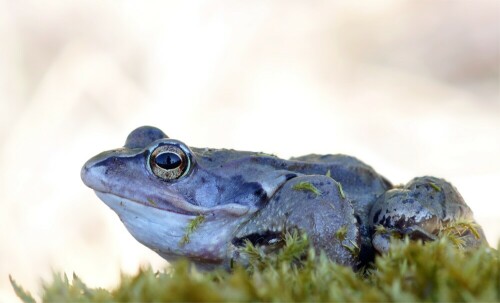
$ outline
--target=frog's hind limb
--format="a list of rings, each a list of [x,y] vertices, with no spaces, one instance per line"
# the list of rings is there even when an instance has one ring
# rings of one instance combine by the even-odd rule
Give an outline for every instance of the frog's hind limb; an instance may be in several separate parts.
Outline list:
[[[373,225],[372,245],[380,253],[386,253],[389,249],[391,236],[401,237],[407,236],[412,240],[433,241],[445,235],[455,239],[457,244],[464,248],[472,248],[487,244],[482,229],[474,220],[472,212],[455,187],[445,180],[429,176],[414,178],[403,187],[395,188],[384,193],[375,203],[370,212],[370,221]]]

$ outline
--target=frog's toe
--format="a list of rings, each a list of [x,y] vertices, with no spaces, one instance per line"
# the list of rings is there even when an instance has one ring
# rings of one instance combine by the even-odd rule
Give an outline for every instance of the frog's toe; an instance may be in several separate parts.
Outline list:
[[[439,238],[434,234],[426,230],[419,226],[412,226],[401,229],[393,228],[388,228],[378,225],[382,228],[378,229],[377,227],[372,237],[372,244],[375,249],[378,253],[383,254],[387,253],[390,247],[391,241],[396,241],[407,237],[411,240],[419,240],[424,242],[437,240]]]
[[[375,234],[372,239],[372,244],[376,251],[381,254],[385,254],[389,251],[391,238],[389,233],[385,233],[383,234]]]
[[[419,226],[412,226],[408,228],[402,231],[401,230],[402,235],[408,236],[411,240],[412,240],[433,241],[438,239],[438,237],[434,234],[424,229]]]

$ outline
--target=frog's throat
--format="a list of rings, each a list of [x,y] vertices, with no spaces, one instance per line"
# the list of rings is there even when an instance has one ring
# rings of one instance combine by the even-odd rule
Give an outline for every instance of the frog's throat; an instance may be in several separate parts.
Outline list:
[[[156,252],[169,261],[174,260],[182,256],[194,261],[198,260],[200,264],[220,264],[226,255],[227,247],[236,228],[246,220],[246,216],[236,217],[223,214],[207,215],[195,229],[189,231],[189,227],[198,216],[188,215],[166,211],[124,198],[120,198],[115,195],[101,192],[97,194],[119,217],[127,229],[138,241]]]
[[[147,202],[139,201],[128,198],[122,197],[116,194],[102,191],[94,190],[97,196],[106,204],[115,211],[118,203],[119,205],[121,201],[126,201],[141,204],[147,207],[154,208],[162,211],[192,216],[211,214],[218,213],[222,213],[233,216],[241,216],[255,212],[258,210],[251,207],[235,203],[230,203],[222,205],[218,205],[210,208],[195,205],[179,199],[169,199],[169,204],[173,206],[173,209],[165,209],[160,207],[153,202]]]

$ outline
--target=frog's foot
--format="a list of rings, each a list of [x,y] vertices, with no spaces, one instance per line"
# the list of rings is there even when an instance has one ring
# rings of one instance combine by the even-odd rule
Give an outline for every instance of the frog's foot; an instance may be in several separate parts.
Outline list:
[[[317,253],[324,251],[328,257],[340,264],[353,266],[358,265],[358,258],[360,243],[359,229],[351,203],[347,200],[340,184],[328,176],[300,176],[287,181],[264,208],[259,211],[244,225],[236,233],[229,251],[229,258],[239,263],[245,263],[245,258],[241,256],[243,252],[242,248],[246,240],[262,248],[266,253],[275,251],[282,247],[284,235],[296,231],[307,234],[310,244],[316,249]]]
[[[229,247],[228,252],[227,264],[224,265],[228,269],[232,269],[235,264],[246,267],[250,264],[252,257],[264,258],[268,254],[276,252],[285,245],[285,232],[280,230],[281,231],[271,231],[267,230],[260,233],[249,234],[242,237],[234,238]],[[255,250],[249,251],[247,245],[250,244],[257,249]],[[258,256],[250,256],[253,254],[258,254]]]
[[[390,248],[391,236],[389,233],[377,233],[379,234],[374,234],[372,240],[372,244],[374,248],[377,252],[381,254],[387,254]]]
[[[437,235],[434,234],[426,230],[420,226],[411,226],[401,231],[402,235],[407,236],[412,240],[422,240],[423,242],[428,241],[433,241],[438,239]]]
[[[419,240],[424,242],[437,240],[438,238],[436,235],[430,232],[419,226],[412,226],[407,228],[401,229],[387,229],[383,226],[379,226],[376,230],[372,238],[372,244],[376,251],[381,254],[386,254],[389,250],[391,241],[395,241],[407,237],[411,240]]]

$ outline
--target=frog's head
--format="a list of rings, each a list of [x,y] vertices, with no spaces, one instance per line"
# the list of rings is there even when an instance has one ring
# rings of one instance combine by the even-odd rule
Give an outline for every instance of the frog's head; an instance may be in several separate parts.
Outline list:
[[[218,264],[225,260],[226,251],[236,229],[253,213],[262,207],[280,186],[295,175],[285,171],[276,170],[270,164],[273,158],[256,153],[227,150],[204,149],[190,148],[180,141],[168,138],[162,131],[154,127],[144,126],[135,130],[129,135],[123,148],[104,152],[90,159],[82,168],[81,175],[83,182],[95,191],[99,198],[115,211],[132,235],[139,241],[169,260],[183,255],[202,265]]]

